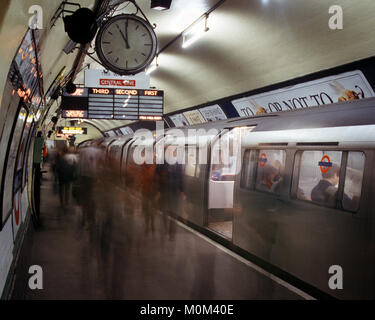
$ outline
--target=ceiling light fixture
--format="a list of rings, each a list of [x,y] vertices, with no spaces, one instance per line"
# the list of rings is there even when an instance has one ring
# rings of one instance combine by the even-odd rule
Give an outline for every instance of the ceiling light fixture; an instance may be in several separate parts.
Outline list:
[[[195,42],[205,34],[209,29],[207,26],[208,14],[205,14],[202,18],[193,23],[188,29],[184,31],[183,35],[183,39],[182,48],[186,48],[188,47]]]
[[[151,0],[151,9],[160,10],[158,11],[167,10],[170,8],[172,0]]]

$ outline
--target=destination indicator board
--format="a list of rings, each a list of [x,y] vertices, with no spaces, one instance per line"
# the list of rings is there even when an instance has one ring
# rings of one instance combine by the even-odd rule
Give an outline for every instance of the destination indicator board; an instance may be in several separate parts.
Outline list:
[[[87,128],[77,127],[57,127],[57,132],[60,134],[65,134],[70,135],[75,134],[73,135],[82,134],[87,134]]]
[[[94,119],[139,120],[159,120],[163,117],[164,96],[164,92],[159,90],[152,90],[104,88],[78,88],[73,94],[68,94],[64,89],[63,94],[61,108],[63,111],[63,118],[72,118],[75,114],[85,118]]]

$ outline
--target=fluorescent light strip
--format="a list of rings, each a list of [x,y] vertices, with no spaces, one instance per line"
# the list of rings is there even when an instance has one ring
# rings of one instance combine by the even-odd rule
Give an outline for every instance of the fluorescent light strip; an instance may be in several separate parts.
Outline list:
[[[158,55],[156,55],[154,60],[151,65],[150,65],[146,71],[147,76],[148,75],[157,69],[158,65]]]
[[[186,48],[188,47],[202,37],[209,29],[207,26],[207,22],[208,16],[207,14],[204,18],[197,21],[187,30],[184,32],[183,37],[183,41],[182,48]]]
[[[154,64],[152,65],[147,69],[146,74],[150,74],[151,73],[157,69],[157,66],[158,65]]]
[[[182,48],[186,48],[188,47],[199,39],[204,35],[204,31],[197,33],[187,40],[184,39],[186,39],[184,35],[183,41]]]

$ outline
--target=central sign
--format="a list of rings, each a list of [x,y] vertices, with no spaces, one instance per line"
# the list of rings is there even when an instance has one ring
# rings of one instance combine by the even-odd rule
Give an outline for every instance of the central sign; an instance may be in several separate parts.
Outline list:
[[[132,88],[136,89],[149,88],[150,86],[150,76],[143,72],[130,76],[120,76],[112,72],[103,70],[91,69],[87,69],[85,72],[85,87],[104,88]]]

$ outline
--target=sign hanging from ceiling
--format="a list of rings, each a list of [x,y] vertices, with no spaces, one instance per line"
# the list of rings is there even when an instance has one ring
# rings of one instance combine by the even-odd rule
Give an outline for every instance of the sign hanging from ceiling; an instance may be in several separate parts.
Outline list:
[[[282,111],[292,110],[311,107],[358,99],[367,98],[375,96],[374,91],[361,71],[357,70],[312,81],[281,89],[233,100],[232,103],[241,117],[254,116],[254,115]]]
[[[159,90],[120,89],[108,88],[78,88],[73,94],[69,94],[63,89],[61,108],[63,111],[62,118],[78,118],[101,119],[134,120],[161,120],[163,115],[164,99],[164,92]]]
[[[87,128],[75,127],[57,127],[57,133],[62,134],[68,135],[75,134],[73,135],[82,134],[84,135],[87,134]]]
[[[109,71],[93,69],[86,69],[85,72],[85,87],[102,88],[121,88],[128,89],[126,88],[141,89],[150,88],[150,76],[143,72],[139,73],[135,75],[127,76],[121,76]]]

